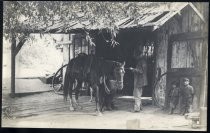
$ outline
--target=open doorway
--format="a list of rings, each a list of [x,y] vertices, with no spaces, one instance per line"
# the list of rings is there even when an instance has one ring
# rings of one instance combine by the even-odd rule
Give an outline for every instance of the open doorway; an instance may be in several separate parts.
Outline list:
[[[147,60],[148,68],[148,84],[149,84],[143,91],[143,96],[146,97],[152,97],[152,86],[154,79],[154,71],[155,63],[154,65],[155,60],[154,51],[154,45],[153,36],[151,32],[148,32],[136,30],[131,29],[133,30],[123,30],[119,32],[115,40],[121,44],[114,47],[109,44],[106,40],[109,36],[107,32],[101,32],[96,38],[95,36],[96,50],[96,56],[101,57],[105,59],[113,60],[122,62],[125,61],[126,63],[124,68],[135,67],[136,63],[133,53],[134,53],[135,46],[139,44],[139,42],[145,42],[140,44],[144,44],[144,52]],[[124,76],[124,86],[123,90],[119,92],[120,94],[128,96],[132,96],[133,95],[134,83],[134,75],[130,70],[126,69],[125,70],[126,72]]]

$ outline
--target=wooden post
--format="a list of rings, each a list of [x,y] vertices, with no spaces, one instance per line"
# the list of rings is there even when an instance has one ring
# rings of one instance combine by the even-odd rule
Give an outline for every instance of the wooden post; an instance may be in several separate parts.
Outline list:
[[[15,56],[16,58],[15,54],[16,44],[16,39],[14,33],[12,36],[11,52],[11,92],[10,96],[13,97],[15,96]]]
[[[90,53],[90,44],[89,40],[87,40],[88,50],[88,56]]]
[[[70,56],[71,52],[71,44],[69,44],[69,59],[68,63],[71,59],[71,54]],[[71,34],[69,34],[69,41],[71,41]]]
[[[202,61],[203,62],[202,65],[203,70],[202,73],[202,82],[200,96],[200,107],[207,107],[207,92],[208,86],[207,88],[208,80],[207,82],[208,76],[208,40],[206,39],[204,39],[203,43],[202,52],[203,50]]]
[[[155,105],[155,100],[154,102],[155,94],[155,86],[154,86],[157,79],[156,80],[157,76],[156,78],[157,72],[157,58],[158,46],[159,48],[158,43],[158,38],[157,33],[155,33],[154,46],[154,52],[153,50],[154,54],[153,52],[154,64],[153,75],[152,88],[153,86],[152,91],[152,105]]]
[[[70,57],[70,47],[71,43],[69,42],[70,38],[69,34],[68,36],[64,36],[64,40],[63,41],[67,43],[61,43],[63,46],[63,63],[64,65],[69,63]],[[66,67],[64,68],[63,69],[63,85],[64,83],[64,82],[66,70],[67,67]]]

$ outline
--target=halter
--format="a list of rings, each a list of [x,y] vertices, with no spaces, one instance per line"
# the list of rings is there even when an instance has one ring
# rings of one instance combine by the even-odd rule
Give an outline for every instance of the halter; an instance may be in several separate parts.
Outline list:
[[[106,78],[107,77],[103,76],[103,81],[105,88],[105,92],[108,94],[110,94],[111,91],[108,87],[106,83]],[[115,73],[116,69],[122,69],[124,74],[124,71],[122,67],[116,67],[114,70]],[[112,80],[119,83],[119,82],[123,82],[122,81],[118,81],[116,78],[116,80]]]
[[[122,70],[122,73],[125,73],[125,71],[123,67],[116,67],[115,69],[114,67],[114,72],[116,72],[116,69]],[[122,81],[118,81],[117,79],[113,81],[119,82],[123,82]]]

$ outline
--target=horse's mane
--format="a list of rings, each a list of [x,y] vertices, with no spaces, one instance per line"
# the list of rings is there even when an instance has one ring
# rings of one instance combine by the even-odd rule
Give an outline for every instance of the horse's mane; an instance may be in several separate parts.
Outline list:
[[[89,56],[85,53],[80,53],[79,52],[78,57],[85,56]]]
[[[105,60],[105,62],[113,63],[114,64],[121,65],[121,62],[110,60]]]
[[[81,67],[79,66],[83,67],[87,67],[85,66],[81,66],[83,63],[82,64],[83,60],[84,60],[88,59],[90,62],[92,57],[92,62],[91,62],[89,67],[90,67],[92,63],[93,63],[95,67],[94,69],[95,69],[100,73],[106,74],[110,74],[113,73],[114,68],[121,66],[122,64],[123,63],[111,60],[107,60],[102,57],[92,56],[94,55],[88,55],[84,53],[79,53],[77,57],[72,59],[70,62],[71,66],[74,66],[75,62],[78,62],[76,63],[77,65],[75,66]],[[78,64],[82,63],[81,64],[81,65]]]

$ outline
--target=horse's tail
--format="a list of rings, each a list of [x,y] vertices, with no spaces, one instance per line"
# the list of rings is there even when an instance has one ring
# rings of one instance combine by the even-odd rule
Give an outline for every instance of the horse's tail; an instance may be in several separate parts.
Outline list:
[[[64,100],[67,101],[67,98],[69,93],[70,79],[70,75],[69,66],[67,66],[67,67],[64,80],[63,92],[64,96]]]

